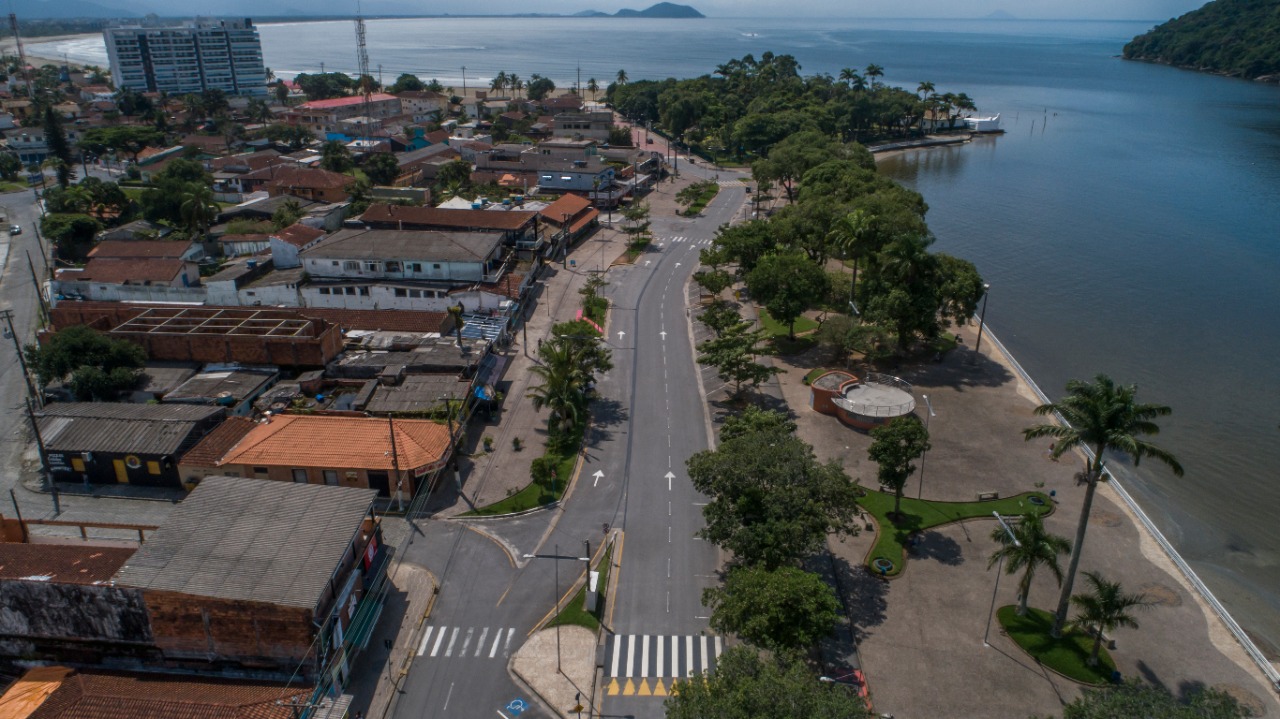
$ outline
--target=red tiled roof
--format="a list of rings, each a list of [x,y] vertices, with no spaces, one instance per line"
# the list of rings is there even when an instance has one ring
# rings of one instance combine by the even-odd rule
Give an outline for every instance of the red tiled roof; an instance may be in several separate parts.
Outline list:
[[[322,230],[298,223],[296,223],[279,231],[272,236],[288,244],[301,248],[324,236],[326,232]]]
[[[140,259],[128,260],[108,258],[95,258],[90,260],[81,272],[67,273],[66,281],[88,281],[109,284],[141,284],[147,282],[171,282],[184,271],[186,262],[179,259]]]
[[[79,545],[28,544],[4,541],[0,546],[0,579],[23,579],[72,584],[90,584],[109,581],[116,572],[135,552],[135,548],[107,547]]]
[[[545,219],[552,221],[558,225],[562,224],[564,215],[574,218],[581,212],[591,206],[591,202],[586,198],[572,194],[564,194],[538,213]]]
[[[88,257],[102,259],[181,259],[183,254],[190,248],[190,242],[182,242],[159,240],[152,241],[146,240],[104,240],[89,251]]]
[[[222,679],[96,670],[73,670],[66,667],[36,667],[28,671],[0,698],[0,707],[11,706],[23,713],[11,715],[25,719],[228,719],[292,719],[294,709],[277,701],[295,695],[310,696],[311,687],[241,679]]]
[[[361,104],[364,102],[363,96],[353,96],[308,102],[300,105],[300,109],[311,110],[331,109]],[[370,96],[371,101],[376,102],[400,99],[393,95],[382,93],[375,93]]]
[[[438,144],[444,142],[449,139],[450,133],[445,130],[439,130],[427,133],[423,136],[430,144]]]
[[[265,180],[268,187],[323,189],[342,189],[354,179],[349,176],[317,168],[307,168],[276,165],[242,175],[240,180]]]
[[[269,423],[256,425],[241,442],[226,454],[217,465],[226,465],[349,468],[391,470],[396,468],[391,453],[390,423],[380,418],[287,414],[273,417]],[[449,445],[448,429],[430,420],[398,420],[394,422],[396,452],[401,470],[413,470],[437,464],[447,457]]]
[[[300,307],[295,310],[303,317],[319,320],[338,326],[345,331],[353,330],[432,333],[443,332],[448,321],[448,313],[413,310],[355,310],[332,308]]]
[[[492,283],[482,283],[476,286],[480,289],[512,299],[520,299],[520,287],[524,279],[524,274],[513,272],[509,272],[496,282]],[[452,290],[449,294],[454,294],[471,291],[471,287]]]
[[[379,203],[371,205],[360,218],[363,222],[410,226],[422,228],[443,228],[464,230],[473,229],[507,231],[520,229],[536,218],[537,212],[515,210],[499,212],[480,210],[400,206]]]
[[[216,467],[219,460],[238,444],[258,424],[245,417],[232,416],[210,432],[192,447],[180,460],[180,465],[208,468]]]

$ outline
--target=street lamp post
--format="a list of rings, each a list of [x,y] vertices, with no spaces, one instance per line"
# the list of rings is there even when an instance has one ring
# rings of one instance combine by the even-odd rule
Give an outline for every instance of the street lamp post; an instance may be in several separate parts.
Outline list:
[[[999,582],[1003,569],[1004,554],[1001,553],[998,564],[997,573],[995,580],[991,602],[986,623],[986,628],[984,632],[983,643],[983,647],[990,647],[988,640],[992,618],[994,614],[994,607],[998,590]],[[993,515],[999,523],[1015,547],[1021,547],[1020,543],[1003,517],[998,512],[993,511]]]
[[[923,481],[925,469],[925,461],[927,457],[927,450],[922,453],[921,459],[919,483],[918,494],[918,499],[922,499],[922,495]],[[922,395],[928,409],[928,412],[925,417],[925,424],[926,436],[928,436],[929,420],[935,414],[930,401],[928,395]]]
[[[984,283],[983,305],[980,315],[980,322],[978,335],[973,356],[972,364],[976,364],[980,355],[980,348],[983,332],[985,325],[985,314],[987,306],[987,302],[989,295],[990,284]]]
[[[584,540],[584,544],[587,550],[587,555],[582,557],[560,556],[557,543],[554,555],[532,554],[523,554],[522,558],[529,559],[541,558],[556,560],[554,577],[555,577],[553,588],[553,614],[558,613],[560,597],[558,573],[558,562],[562,559],[568,559],[585,562],[589,567],[590,559],[590,547],[589,540]],[[557,672],[562,674],[561,662],[560,626],[557,622],[556,629],[557,663]]]

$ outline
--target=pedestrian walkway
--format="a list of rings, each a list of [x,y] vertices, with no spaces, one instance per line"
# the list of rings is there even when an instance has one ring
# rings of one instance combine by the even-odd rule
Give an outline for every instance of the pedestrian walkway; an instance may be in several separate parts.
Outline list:
[[[663,237],[655,238],[653,245],[657,247],[661,247],[669,245],[679,245],[709,247],[713,242],[712,238],[699,238],[684,236],[674,236],[672,237]]]
[[[497,659],[505,661],[509,656],[515,628],[493,627],[462,627],[434,626],[428,625],[417,651],[417,657],[444,659]],[[457,645],[461,638],[461,646]]]
[[[613,695],[620,693],[627,696],[626,686],[618,687],[616,679],[675,679],[688,678],[713,671],[717,660],[723,650],[722,637],[702,634],[678,636],[662,635],[612,635],[607,638],[605,650],[605,675],[615,680],[609,683],[608,694]]]

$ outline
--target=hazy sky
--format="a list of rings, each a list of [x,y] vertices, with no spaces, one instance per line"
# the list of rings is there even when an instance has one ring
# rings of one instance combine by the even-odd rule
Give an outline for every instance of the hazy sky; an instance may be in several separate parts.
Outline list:
[[[912,17],[946,18],[951,17],[981,17],[999,9],[1020,18],[1055,19],[1128,19],[1163,20],[1183,14],[1204,4],[1203,0],[964,0],[913,0],[909,3],[896,0],[800,0],[672,0],[677,3],[691,5],[710,16],[758,17],[762,16],[815,17],[825,16],[897,18]],[[540,0],[524,7],[532,11],[569,13],[584,9],[612,12],[621,7],[645,8],[658,0],[549,0]],[[496,12],[512,12],[508,3],[490,0],[479,4],[489,5]]]

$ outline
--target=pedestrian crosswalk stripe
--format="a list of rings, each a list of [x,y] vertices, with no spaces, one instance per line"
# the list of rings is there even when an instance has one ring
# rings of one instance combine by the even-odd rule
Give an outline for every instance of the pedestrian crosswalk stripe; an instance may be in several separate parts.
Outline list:
[[[437,658],[487,658],[492,659],[498,656],[500,646],[503,659],[509,656],[510,645],[515,629],[499,627],[452,627],[431,625],[427,626],[416,655]],[[457,641],[461,635],[462,640],[460,648]],[[491,634],[493,638],[491,643],[487,643]],[[475,642],[472,650],[473,638]]]
[[[653,679],[682,679],[694,677],[712,671],[723,648],[723,639],[717,636],[699,635],[674,636],[668,635],[614,635],[607,639],[605,654],[607,676],[618,678]]]

